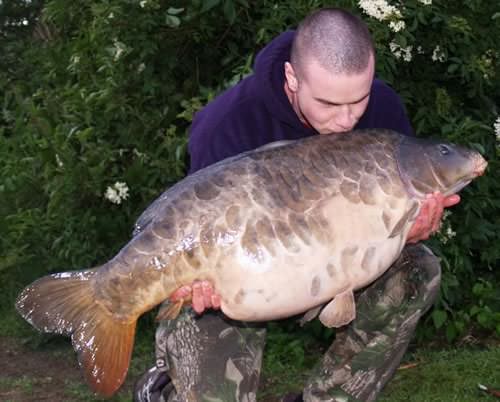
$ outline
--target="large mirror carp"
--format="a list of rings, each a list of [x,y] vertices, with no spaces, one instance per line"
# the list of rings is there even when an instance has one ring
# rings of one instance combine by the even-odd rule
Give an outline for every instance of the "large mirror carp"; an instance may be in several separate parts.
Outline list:
[[[426,194],[438,191],[446,195],[456,193],[485,170],[487,163],[477,152],[443,142],[408,137],[389,130],[361,130],[341,135],[320,135],[296,141],[275,143],[225,160],[201,170],[174,185],[149,206],[138,220],[134,236],[113,259],[94,269],[48,275],[27,286],[19,297],[16,306],[21,315],[40,331],[70,335],[88,384],[98,393],[111,396],[124,381],[130,360],[138,317],[165,300],[177,289],[196,280],[210,280],[221,297],[221,311],[232,319],[250,321],[279,319],[302,313],[326,304],[318,317],[324,325],[336,327],[349,323],[355,316],[354,291],[367,285],[384,273],[399,255]],[[179,309],[178,304],[162,314],[171,319]]]

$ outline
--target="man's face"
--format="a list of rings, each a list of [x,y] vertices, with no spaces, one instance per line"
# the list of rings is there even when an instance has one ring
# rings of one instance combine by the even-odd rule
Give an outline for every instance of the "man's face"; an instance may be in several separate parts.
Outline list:
[[[374,62],[373,57],[365,72],[354,74],[333,74],[327,71],[314,60],[304,65],[300,74],[298,76],[289,62],[285,64],[285,90],[292,104],[293,108],[302,122],[311,126],[321,134],[340,133],[351,130],[360,119],[367,107],[374,74]]]

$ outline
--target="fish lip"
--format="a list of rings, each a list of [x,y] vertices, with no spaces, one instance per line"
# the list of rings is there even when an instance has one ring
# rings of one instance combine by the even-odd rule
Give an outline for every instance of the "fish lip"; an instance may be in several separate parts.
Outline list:
[[[481,157],[476,160],[474,172],[475,177],[482,176],[484,173],[487,167],[488,163],[484,158]]]
[[[470,184],[472,180],[475,176],[472,178],[465,178],[457,183],[456,185],[446,191],[443,191],[442,195],[447,196],[452,195],[457,193],[464,188],[469,184]]]

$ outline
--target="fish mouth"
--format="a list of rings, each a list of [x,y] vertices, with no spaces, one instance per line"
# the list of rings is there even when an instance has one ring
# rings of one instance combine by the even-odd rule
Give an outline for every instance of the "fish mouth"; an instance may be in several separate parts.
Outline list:
[[[475,167],[473,172],[475,176],[474,177],[482,176],[484,173],[488,164],[488,163],[483,157],[479,156],[476,160],[475,163]]]
[[[477,177],[482,176],[484,173],[488,164],[488,163],[482,156],[478,156],[474,161],[474,167],[472,171],[468,176],[464,177],[451,188],[448,189],[443,193],[445,196],[455,194],[471,183],[471,181]]]

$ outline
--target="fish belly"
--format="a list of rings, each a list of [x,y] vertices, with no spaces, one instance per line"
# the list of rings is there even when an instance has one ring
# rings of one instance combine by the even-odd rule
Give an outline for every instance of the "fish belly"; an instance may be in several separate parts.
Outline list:
[[[400,253],[404,244],[406,232],[392,238],[387,235],[389,231],[383,221],[381,209],[376,207],[358,207],[357,213],[329,219],[332,242],[328,244],[316,240],[308,245],[303,244],[294,252],[282,249],[273,258],[263,250],[259,253],[247,254],[241,248],[237,248],[219,264],[219,269],[215,280],[217,291],[222,297],[221,309],[230,318],[245,321],[258,321],[284,318],[307,311],[332,299],[338,294],[348,289],[356,290],[370,284],[388,269]],[[331,210],[346,211],[346,205],[338,205],[346,201],[340,200]]]
[[[307,311],[332,299],[338,294],[348,289],[358,289],[372,282],[390,266],[395,257],[387,258],[389,256],[397,256],[400,250],[399,240],[392,239],[379,245],[378,251],[369,262],[363,262],[363,256],[373,248],[359,245],[356,253],[347,260],[325,248],[304,251],[300,253],[284,255],[279,259],[256,265],[228,262],[232,269],[228,269],[216,279],[217,289],[222,298],[221,309],[229,318],[245,321],[263,321],[284,318]]]

